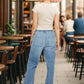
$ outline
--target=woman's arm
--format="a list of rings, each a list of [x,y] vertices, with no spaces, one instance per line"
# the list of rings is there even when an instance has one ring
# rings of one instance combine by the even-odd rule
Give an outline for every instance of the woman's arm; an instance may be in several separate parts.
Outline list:
[[[38,16],[39,15],[35,12],[33,12],[33,20],[32,29],[31,38],[31,42],[32,44],[32,39],[34,35],[37,28]]]
[[[54,29],[56,36],[58,48],[59,48],[60,41],[60,37],[59,24],[59,15],[56,15],[54,18]]]
[[[64,23],[64,31],[66,34],[67,27],[66,20]]]

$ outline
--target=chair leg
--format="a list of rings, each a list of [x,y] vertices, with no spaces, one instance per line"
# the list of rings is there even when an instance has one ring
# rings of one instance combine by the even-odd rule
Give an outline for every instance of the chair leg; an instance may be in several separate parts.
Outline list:
[[[74,72],[76,69],[77,64],[76,60],[77,62],[76,58],[74,58],[74,62],[73,67],[74,65]]]
[[[77,54],[75,54],[74,59],[73,65],[74,69],[74,72],[76,70],[77,62]]]
[[[3,78],[1,73],[0,78],[0,84],[3,84]]]
[[[14,84],[13,76],[11,75],[13,75],[12,72],[12,65],[10,63],[9,67],[10,75],[10,84]]]
[[[79,57],[78,59],[76,69],[75,77],[77,77],[78,68],[79,62]]]
[[[24,78],[25,71],[24,60],[24,54],[22,54],[21,56],[22,68],[22,72]]]
[[[17,80],[16,71],[16,67],[14,63],[13,66],[13,73],[14,71],[13,76],[14,80],[14,84],[16,84]]]
[[[22,77],[21,76],[21,59],[19,54],[18,57],[18,61],[19,73],[19,83],[21,84]]]
[[[17,82],[17,74],[16,67],[16,63],[14,64],[15,74],[15,82]]]
[[[81,80],[83,68],[84,59],[83,58],[82,62],[80,74],[79,80]]]
[[[5,76],[5,71],[2,72],[3,78],[3,84],[6,84],[6,76],[5,78],[6,74]]]
[[[27,68],[27,52],[26,54],[27,50],[27,48],[24,53],[24,57],[25,63],[25,71]]]

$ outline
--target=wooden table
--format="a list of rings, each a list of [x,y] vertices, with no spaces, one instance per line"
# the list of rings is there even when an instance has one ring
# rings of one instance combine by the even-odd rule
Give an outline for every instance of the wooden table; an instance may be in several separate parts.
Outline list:
[[[6,41],[4,40],[0,40],[0,44],[6,43]]]
[[[71,38],[75,39],[74,40],[74,45],[72,47],[72,59],[74,56],[75,50],[76,44],[75,46],[75,41],[79,40],[77,39],[84,39],[84,35],[69,35],[66,37]],[[83,41],[81,40],[81,44]]]
[[[24,38],[20,36],[19,37],[11,36],[1,36],[0,39],[3,40],[7,40],[8,42],[9,47],[11,45],[11,41],[14,40],[22,40]]]
[[[12,46],[0,46],[0,51],[9,50],[13,50],[15,48]]]
[[[77,40],[76,42],[80,44],[84,44],[84,40]]]
[[[0,39],[3,40],[22,40],[24,38],[20,36],[20,37],[8,36],[1,36]]]
[[[66,37],[71,38],[77,39],[80,38],[84,38],[84,35],[69,35]]]
[[[26,38],[31,36],[31,34],[16,34],[12,36],[14,36],[19,37],[17,36],[21,37]]]

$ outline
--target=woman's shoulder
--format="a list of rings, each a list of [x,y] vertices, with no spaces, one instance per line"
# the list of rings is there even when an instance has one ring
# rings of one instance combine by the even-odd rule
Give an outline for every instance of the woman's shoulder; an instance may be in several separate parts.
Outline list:
[[[34,5],[36,6],[34,7],[39,7],[37,8],[44,6],[44,3],[39,3]]]
[[[66,20],[65,23],[70,22],[75,22],[72,20]]]

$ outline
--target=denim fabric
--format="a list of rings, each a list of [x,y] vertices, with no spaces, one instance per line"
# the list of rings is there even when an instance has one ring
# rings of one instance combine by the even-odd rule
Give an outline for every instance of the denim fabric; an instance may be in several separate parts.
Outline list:
[[[69,38],[66,36],[70,35],[74,35],[74,32],[66,32],[65,37],[67,44],[69,42],[73,42],[73,38]]]
[[[45,84],[53,84],[54,69],[55,60],[55,56],[56,44],[56,39],[55,34],[53,30],[38,30],[34,33],[36,34],[34,35],[31,47],[29,58],[28,62],[26,75],[24,80],[24,84],[34,84],[34,77],[36,68],[39,62],[40,56],[42,51],[42,49],[45,57],[45,59],[47,63],[47,75]],[[37,79],[38,81],[38,78]]]

